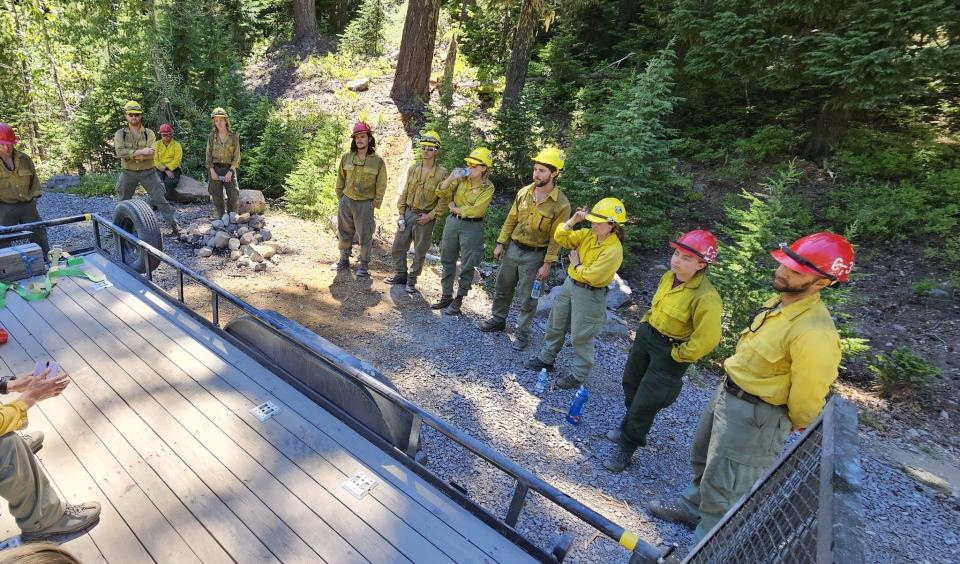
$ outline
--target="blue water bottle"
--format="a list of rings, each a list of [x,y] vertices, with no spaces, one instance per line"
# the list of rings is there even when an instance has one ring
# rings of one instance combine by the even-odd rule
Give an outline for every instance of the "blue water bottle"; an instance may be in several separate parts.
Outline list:
[[[531,290],[531,299],[539,299],[541,295],[542,291],[542,282],[538,279],[534,279]]]
[[[582,419],[582,414],[586,403],[587,403],[589,395],[587,390],[583,384],[579,389],[574,397],[566,416],[566,421],[574,425],[579,425]]]

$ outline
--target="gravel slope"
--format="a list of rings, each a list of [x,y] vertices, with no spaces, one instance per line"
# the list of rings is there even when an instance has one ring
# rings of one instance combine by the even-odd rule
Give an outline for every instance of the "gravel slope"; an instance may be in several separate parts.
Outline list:
[[[199,262],[190,250],[165,235],[165,250],[259,307],[273,307],[372,363],[392,377],[404,394],[505,454],[579,500],[652,543],[675,542],[683,546],[691,541],[688,528],[655,520],[642,507],[651,496],[676,495],[689,481],[689,449],[695,424],[717,381],[712,374],[690,374],[678,401],[662,413],[650,436],[650,446],[637,452],[634,465],[621,475],[609,474],[599,464],[613,447],[601,435],[619,420],[624,411],[619,383],[629,342],[620,336],[604,336],[599,342],[590,399],[582,426],[572,427],[562,420],[574,391],[552,390],[542,400],[532,394],[535,374],[520,367],[536,348],[518,354],[509,347],[510,335],[480,333],[473,325],[489,314],[490,300],[484,292],[475,290],[465,303],[463,318],[450,318],[429,310],[425,303],[438,297],[438,278],[428,265],[420,281],[425,295],[411,298],[400,289],[385,286],[381,279],[389,274],[388,241],[380,237],[375,250],[374,282],[361,282],[348,275],[337,276],[325,267],[336,257],[333,237],[314,224],[275,212],[267,216],[272,228],[290,250],[276,271],[246,275],[220,257]],[[879,458],[863,457],[865,542],[868,562],[916,561],[929,562],[959,561],[960,504],[955,496],[942,494],[909,477]],[[465,487],[472,497],[497,515],[504,516],[514,484],[502,474],[429,430],[424,436],[431,470]],[[518,527],[545,547],[568,527],[576,536],[569,562],[627,562],[628,556],[616,543],[569,519],[565,513],[531,495]],[[39,203],[44,218],[94,211],[111,217],[114,201],[110,198],[83,198],[61,193],[46,193]],[[91,244],[90,230],[70,225],[51,230],[51,243],[64,243],[69,249]],[[184,223],[208,214],[206,205],[177,205],[178,218]],[[566,369],[572,355],[567,347],[558,360],[560,370]],[[541,342],[544,319],[539,319],[533,346]]]

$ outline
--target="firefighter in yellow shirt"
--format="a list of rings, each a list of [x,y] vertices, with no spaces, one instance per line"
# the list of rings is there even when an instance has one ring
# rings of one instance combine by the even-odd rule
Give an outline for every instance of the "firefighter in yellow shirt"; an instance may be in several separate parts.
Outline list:
[[[168,201],[173,199],[175,189],[182,173],[181,169],[183,153],[181,144],[173,138],[173,129],[170,124],[164,123],[159,127],[160,140],[154,143],[154,164],[158,176],[163,183],[166,190],[166,197]]]
[[[17,140],[15,132],[8,124],[0,122],[0,226],[10,226],[41,221],[36,202],[41,196],[41,187],[34,163],[27,155],[15,149]],[[49,250],[46,228],[33,229],[29,239],[41,247],[44,258]],[[9,242],[2,242],[0,247],[7,247]]]
[[[638,447],[646,446],[646,437],[658,412],[674,403],[681,392],[684,373],[689,365],[711,352],[720,343],[722,300],[706,275],[707,267],[716,261],[717,241],[710,231],[694,229],[669,244],[674,250],[669,269],[662,277],[652,301],[651,308],[642,318],[629,354],[622,381],[627,412],[619,426],[607,433],[606,437],[618,445],[603,465],[609,470],[620,473],[630,464],[633,453]]]
[[[364,122],[357,122],[353,127],[350,151],[341,158],[338,168],[338,175],[335,190],[339,202],[337,227],[338,231],[340,258],[335,265],[336,271],[344,271],[348,269],[354,238],[358,239],[360,244],[358,278],[370,278],[368,267],[372,249],[373,235],[376,228],[374,210],[381,206],[388,180],[386,167],[382,158],[375,153],[376,141],[369,125]]]
[[[696,527],[693,541],[698,542],[751,487],[780,453],[790,432],[805,429],[822,410],[830,386],[837,377],[841,357],[839,336],[829,312],[819,296],[822,289],[847,281],[854,262],[854,249],[844,237],[822,231],[801,238],[790,245],[783,244],[771,254],[781,264],[774,273],[772,287],[779,295],[766,302],[747,328],[742,331],[734,355],[724,361],[726,376],[701,416],[694,439],[691,458],[694,481],[676,501],[654,500],[648,505],[651,513],[663,519],[684,522]]]
[[[442,309],[446,315],[460,315],[464,297],[468,294],[474,279],[474,269],[480,262],[483,252],[484,219],[495,189],[488,177],[490,168],[493,163],[490,150],[484,147],[477,147],[464,159],[470,168],[453,170],[437,190],[440,201],[437,206],[446,206],[451,212],[444,225],[441,246],[442,275],[441,280],[441,298],[431,305],[431,309]],[[458,258],[460,262],[459,285],[457,295],[453,298],[453,287],[457,272]]]
[[[224,108],[218,107],[210,113],[212,128],[208,137],[205,156],[205,161],[208,171],[208,190],[218,219],[228,212],[233,213],[237,212],[239,201],[239,189],[236,177],[240,162],[240,141],[238,133],[232,131],[228,114]],[[226,192],[226,205],[223,199]]]
[[[562,247],[570,249],[569,256],[568,277],[560,289],[548,319],[544,342],[538,355],[523,363],[526,368],[536,371],[546,368],[551,373],[554,369],[554,362],[564,343],[565,336],[569,328],[574,353],[573,372],[557,380],[556,385],[563,390],[585,385],[594,364],[595,347],[594,341],[606,319],[606,304],[607,288],[623,261],[623,232],[621,226],[627,216],[623,203],[615,198],[604,198],[597,203],[589,213],[581,208],[555,230],[554,239]],[[574,231],[572,227],[585,219],[589,220],[593,227]]]

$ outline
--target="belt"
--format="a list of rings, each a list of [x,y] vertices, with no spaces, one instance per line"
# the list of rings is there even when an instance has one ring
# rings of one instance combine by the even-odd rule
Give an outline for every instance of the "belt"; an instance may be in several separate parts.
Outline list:
[[[213,163],[211,164],[215,167],[229,167],[231,166],[230,163]]]
[[[421,209],[417,209],[410,207],[408,207],[409,210],[415,214],[429,214],[430,210]]]
[[[546,246],[541,247],[537,247],[523,244],[515,240],[511,240],[511,243],[518,247],[520,249],[528,252],[545,251]]]
[[[724,382],[724,388],[726,392],[747,402],[752,404],[769,403],[756,396],[745,391],[739,386],[727,375]]]
[[[455,214],[453,214],[454,216],[455,217],[462,221],[474,222],[478,222],[483,221],[483,217],[479,218],[465,217]]]
[[[673,344],[679,344],[685,342],[685,341],[668,336],[659,331],[654,327],[648,323],[650,330],[656,335],[669,342]]]
[[[589,290],[594,291],[601,291],[601,290],[605,291],[608,287],[595,287],[580,281],[570,278],[571,282],[572,282],[576,285]]]

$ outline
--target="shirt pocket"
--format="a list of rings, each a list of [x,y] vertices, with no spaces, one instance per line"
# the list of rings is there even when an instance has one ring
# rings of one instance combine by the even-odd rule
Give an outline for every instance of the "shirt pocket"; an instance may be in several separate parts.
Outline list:
[[[789,362],[787,361],[785,352],[780,348],[765,340],[759,339],[753,339],[745,343],[751,355],[751,364],[756,367],[760,372],[766,372],[768,376],[777,376],[785,374],[789,371]]]
[[[660,309],[662,314],[660,318],[663,325],[661,330],[674,336],[681,336],[686,335],[689,331],[688,329],[691,313],[689,309],[679,305],[669,303],[661,305]]]
[[[544,213],[538,210],[533,214],[532,223],[532,227],[537,231],[544,233],[550,233],[555,214]]]

